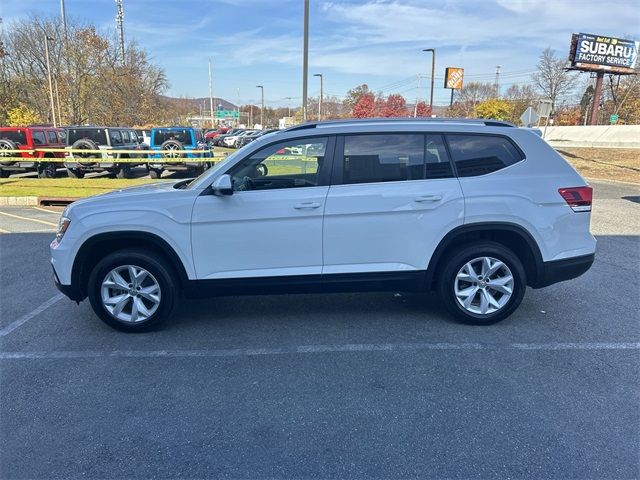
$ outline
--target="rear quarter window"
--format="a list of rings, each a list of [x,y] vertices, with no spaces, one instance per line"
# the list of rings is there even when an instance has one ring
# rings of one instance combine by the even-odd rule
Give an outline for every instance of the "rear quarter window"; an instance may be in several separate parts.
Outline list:
[[[479,135],[450,134],[446,136],[452,158],[455,163],[459,177],[466,177],[483,175],[497,171],[519,162],[525,158],[522,154],[508,138],[500,136],[483,134]]]
[[[0,139],[5,139],[10,140],[19,145],[27,145],[26,131],[22,129],[18,129],[15,130],[0,131]]]

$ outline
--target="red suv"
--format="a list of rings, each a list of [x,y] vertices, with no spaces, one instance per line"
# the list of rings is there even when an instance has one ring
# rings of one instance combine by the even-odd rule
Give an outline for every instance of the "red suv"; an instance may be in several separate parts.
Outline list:
[[[64,152],[46,152],[42,151],[30,152],[30,150],[45,148],[63,149],[65,145],[66,134],[64,129],[45,126],[35,126],[31,127],[0,127],[0,177],[5,178],[14,173],[30,171],[37,171],[40,178],[55,178],[58,166],[64,166],[46,159],[64,158]],[[24,152],[16,153],[9,153],[8,150],[24,150]]]
[[[205,133],[205,140],[206,142],[210,142],[214,138],[219,135],[225,134],[229,129],[228,127],[222,127],[216,130],[210,130]]]

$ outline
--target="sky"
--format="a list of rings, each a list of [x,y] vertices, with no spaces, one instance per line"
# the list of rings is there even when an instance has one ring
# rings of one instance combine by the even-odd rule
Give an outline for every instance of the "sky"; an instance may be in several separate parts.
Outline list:
[[[309,96],[319,95],[319,78],[311,76],[317,72],[324,75],[324,93],[342,99],[350,88],[363,83],[384,94],[401,93],[410,101],[428,98],[432,55],[421,50],[436,48],[435,104],[448,104],[450,91],[443,88],[444,69],[448,66],[465,68],[465,82],[478,81],[494,82],[497,64],[501,66],[500,85],[503,90],[512,84],[529,84],[540,53],[549,46],[561,57],[567,57],[572,32],[580,32],[640,39],[640,11],[638,0],[438,0],[310,0]],[[123,0],[125,16],[125,42],[134,40],[149,52],[154,62],[165,69],[170,85],[170,96],[208,97],[208,59],[212,58],[214,97],[221,97],[233,103],[259,103],[258,85],[264,85],[266,106],[301,105],[302,88],[303,0]],[[115,0],[65,0],[67,17],[94,23],[103,31],[115,30]],[[53,16],[60,14],[60,0],[0,0],[0,15],[5,25],[16,19],[30,15]]]

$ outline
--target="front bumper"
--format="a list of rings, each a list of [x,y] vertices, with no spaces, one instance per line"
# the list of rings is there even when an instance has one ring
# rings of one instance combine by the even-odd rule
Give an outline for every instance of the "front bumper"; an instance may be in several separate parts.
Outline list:
[[[62,285],[54,268],[52,264],[53,275],[54,279],[54,283],[57,289],[71,300],[78,302],[82,301],[85,298],[80,290],[72,285]]]
[[[542,269],[533,288],[542,288],[560,282],[576,278],[580,276],[590,269],[595,259],[595,254],[590,254],[581,256],[568,258],[554,261],[543,262]]]

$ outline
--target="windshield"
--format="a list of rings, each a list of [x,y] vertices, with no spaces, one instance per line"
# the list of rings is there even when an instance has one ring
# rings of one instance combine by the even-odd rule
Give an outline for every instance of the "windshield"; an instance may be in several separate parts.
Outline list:
[[[94,129],[96,128],[88,129],[72,129],[74,128],[68,130],[67,139],[67,145],[71,145],[77,141],[83,139],[88,139],[92,140],[98,144],[103,145],[107,144],[106,139],[106,129]]]
[[[27,144],[26,137],[26,131],[21,129],[17,129],[19,130],[0,131],[0,139],[4,139],[13,141],[18,145],[23,145]]]

